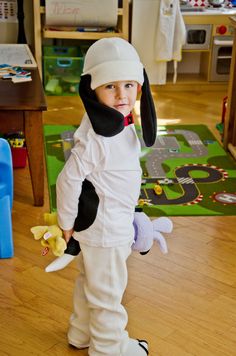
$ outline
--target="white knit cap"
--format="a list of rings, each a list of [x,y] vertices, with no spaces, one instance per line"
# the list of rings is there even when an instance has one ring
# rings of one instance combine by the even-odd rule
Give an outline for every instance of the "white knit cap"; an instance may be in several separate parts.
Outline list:
[[[141,86],[144,81],[143,70],[143,66],[135,49],[130,43],[123,39],[115,37],[111,38],[104,38],[97,41],[88,49],[85,58],[83,71],[82,75],[91,74],[91,89],[93,90],[98,87],[107,83],[115,81],[130,80],[137,81]]]

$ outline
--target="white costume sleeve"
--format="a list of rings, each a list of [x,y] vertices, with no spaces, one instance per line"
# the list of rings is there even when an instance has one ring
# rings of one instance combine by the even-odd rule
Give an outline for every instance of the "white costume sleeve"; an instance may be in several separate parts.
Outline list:
[[[75,219],[78,212],[78,202],[82,187],[82,184],[85,178],[98,166],[100,161],[104,158],[104,151],[102,141],[93,137],[87,137],[87,139],[78,140],[71,152],[71,154],[64,167],[57,179],[56,187],[57,199],[57,209],[59,226],[64,230],[68,230],[73,228]]]

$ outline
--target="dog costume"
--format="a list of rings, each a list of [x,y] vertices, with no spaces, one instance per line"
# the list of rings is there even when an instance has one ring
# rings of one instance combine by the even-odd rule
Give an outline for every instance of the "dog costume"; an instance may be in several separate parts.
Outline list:
[[[79,348],[89,345],[89,354],[93,356],[105,355],[138,356],[146,356],[148,352],[147,341],[131,339],[125,329],[127,322],[127,313],[121,304],[121,300],[127,284],[127,270],[126,261],[131,252],[131,248],[134,238],[134,228],[133,223],[135,207],[139,196],[141,181],[141,169],[139,160],[140,150],[140,145],[132,119],[126,118],[116,110],[98,102],[94,89],[104,84],[116,81],[137,81],[142,87],[140,106],[143,139],[147,146],[153,145],[156,137],[156,119],[155,110],[146,73],[134,47],[124,40],[119,38],[106,38],[95,42],[88,50],[85,59],[79,90],[86,112],[79,127],[74,135],[74,145],[71,154],[57,180],[57,202],[58,220],[60,227],[64,230],[74,229],[73,238],[80,243],[81,252],[78,257],[80,274],[76,283],[74,295],[74,311],[70,319],[70,326],[68,334],[69,343]]]

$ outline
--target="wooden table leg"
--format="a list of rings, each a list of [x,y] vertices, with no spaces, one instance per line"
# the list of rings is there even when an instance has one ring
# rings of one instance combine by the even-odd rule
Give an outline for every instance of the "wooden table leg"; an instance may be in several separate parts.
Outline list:
[[[24,127],[26,143],[28,154],[29,166],[31,178],[34,200],[34,206],[42,206],[44,203],[44,153],[43,138],[42,115],[42,111],[24,111]]]

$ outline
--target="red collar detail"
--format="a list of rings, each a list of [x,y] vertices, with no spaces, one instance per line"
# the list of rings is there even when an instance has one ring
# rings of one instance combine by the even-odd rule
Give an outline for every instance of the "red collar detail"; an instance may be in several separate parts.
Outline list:
[[[131,113],[125,117],[124,118],[124,126],[127,126],[134,123],[134,121],[132,113]]]

